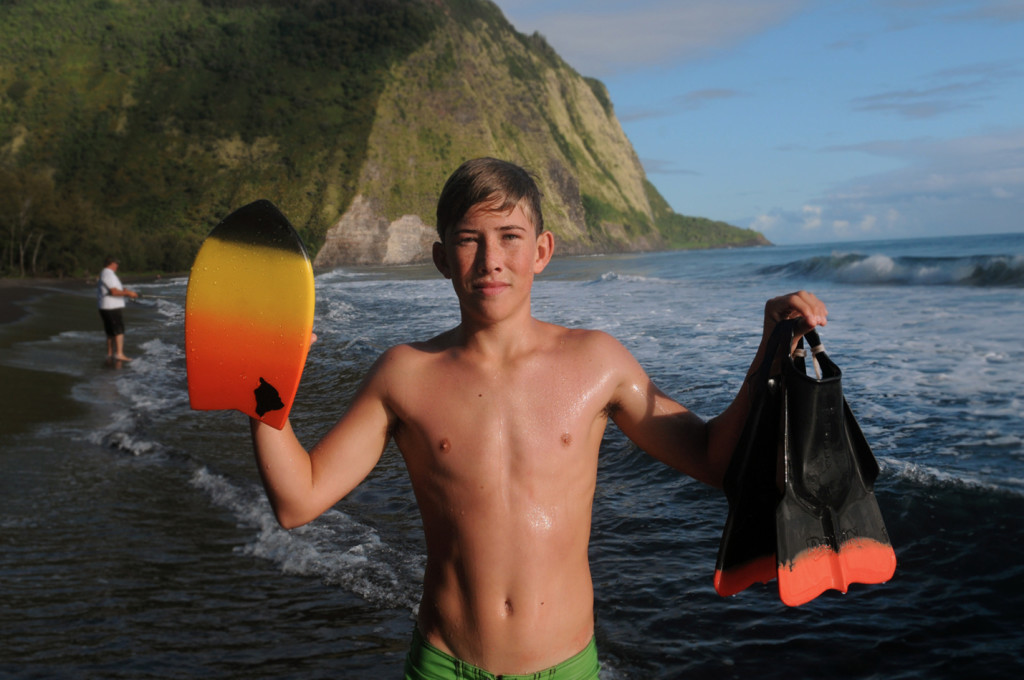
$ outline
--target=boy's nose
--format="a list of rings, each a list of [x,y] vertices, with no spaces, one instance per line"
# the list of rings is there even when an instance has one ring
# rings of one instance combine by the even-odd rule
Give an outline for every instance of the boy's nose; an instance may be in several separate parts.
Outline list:
[[[498,248],[491,245],[484,241],[479,247],[477,253],[477,264],[479,269],[482,273],[486,273],[494,271],[501,271],[500,254]]]

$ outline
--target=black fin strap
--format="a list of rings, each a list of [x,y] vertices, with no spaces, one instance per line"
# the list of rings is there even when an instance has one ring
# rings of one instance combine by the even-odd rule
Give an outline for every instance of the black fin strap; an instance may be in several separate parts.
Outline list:
[[[771,368],[783,342],[785,342],[787,350],[793,336],[797,320],[789,319],[778,322],[767,342],[764,356],[760,365],[753,373],[748,376],[748,380],[752,381],[754,387],[759,390],[766,387],[770,378]]]

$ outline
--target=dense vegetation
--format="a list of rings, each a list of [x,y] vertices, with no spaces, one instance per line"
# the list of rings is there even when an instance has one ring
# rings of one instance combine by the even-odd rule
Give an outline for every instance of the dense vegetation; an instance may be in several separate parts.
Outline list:
[[[455,44],[437,39],[438,30],[461,26],[482,40],[513,31],[495,4],[482,0],[2,0],[0,8],[0,275],[80,276],[97,270],[105,253],[116,253],[131,272],[187,270],[204,235],[231,209],[256,198],[268,198],[282,206],[312,251],[319,250],[327,231],[358,193],[372,129],[383,122],[379,99],[388,87],[395,92],[395,69],[426,44]],[[397,217],[412,204],[420,215],[425,194],[436,191],[436,169],[410,180],[401,169],[409,156],[440,157],[449,169],[453,159],[474,149],[458,128],[410,126],[403,109],[419,117],[426,104],[389,98],[384,116],[393,117],[384,155],[392,163],[378,192]],[[646,187],[656,225],[669,245],[689,247],[743,241],[760,235],[717,223],[675,215],[652,187]],[[519,47],[499,57],[506,74],[541,99],[545,67],[565,65],[541,36],[514,34]],[[616,184],[607,167],[580,190],[588,228],[611,222],[651,225],[651,216],[614,205],[594,183]],[[601,156],[590,138],[568,139],[564,128],[542,111],[538,119],[575,173],[592,172],[592,158]],[[450,46],[421,70],[429,81],[409,84],[444,101],[459,78],[457,56]],[[521,149],[538,143],[519,139],[524,126],[513,121],[491,128]],[[608,116],[613,108],[603,84],[589,79],[585,83]],[[415,138],[401,139],[401,129],[415,130]],[[479,32],[480,21],[497,29]]]
[[[3,273],[78,274],[96,269],[105,251],[121,252],[126,269],[175,271],[187,268],[204,234],[246,195],[279,198],[288,186],[300,185],[305,196],[303,208],[289,215],[312,248],[318,245],[328,224],[317,208],[328,183],[351,196],[383,76],[391,62],[412,49],[434,29],[437,12],[426,3],[397,0],[353,0],[322,2],[295,0],[27,0],[0,4],[0,214],[5,234]]]
[[[664,199],[648,181],[645,185],[655,221],[671,249],[693,249],[729,246],[734,247],[760,245],[770,244],[761,233],[754,230],[736,227],[727,223],[706,218],[683,215],[675,213]]]

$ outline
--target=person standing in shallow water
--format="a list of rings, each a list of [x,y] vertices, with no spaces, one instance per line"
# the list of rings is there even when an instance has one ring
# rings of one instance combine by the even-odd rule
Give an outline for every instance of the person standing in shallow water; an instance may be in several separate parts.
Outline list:
[[[484,158],[466,162],[445,183],[437,207],[438,240],[432,251],[435,267],[452,284],[460,312],[460,324],[432,338],[391,347],[375,362],[340,420],[308,453],[288,422],[281,431],[251,418],[253,445],[265,490],[280,525],[291,529],[313,520],[350,492],[373,469],[390,439],[402,453],[421,514],[427,550],[423,595],[405,666],[404,680],[491,680],[502,676],[597,680],[599,672],[588,547],[600,444],[609,420],[650,456],[705,483],[720,486],[751,402],[745,382],[726,411],[707,423],[658,389],[628,350],[605,332],[560,327],[532,317],[531,286],[553,256],[554,236],[543,227],[539,188],[526,170],[505,161]],[[759,366],[767,337],[780,319],[803,317],[802,333],[826,322],[827,308],[815,295],[802,291],[768,300],[764,308],[762,341],[752,366]]]
[[[132,360],[124,354],[124,337],[125,329],[123,319],[123,310],[126,304],[125,298],[138,298],[138,293],[125,289],[116,273],[120,263],[115,257],[108,257],[105,261],[104,268],[101,272],[97,286],[97,292],[99,313],[103,322],[106,335],[107,360],[128,361]]]

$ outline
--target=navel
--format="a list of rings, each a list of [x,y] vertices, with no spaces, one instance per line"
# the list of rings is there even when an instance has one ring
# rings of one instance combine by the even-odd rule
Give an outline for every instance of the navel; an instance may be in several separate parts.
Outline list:
[[[570,433],[566,432],[561,435],[561,441],[563,445],[567,447],[571,445],[572,441],[572,437]]]
[[[506,599],[504,606],[505,611],[506,615],[511,616],[513,613],[513,606],[510,600]]]

